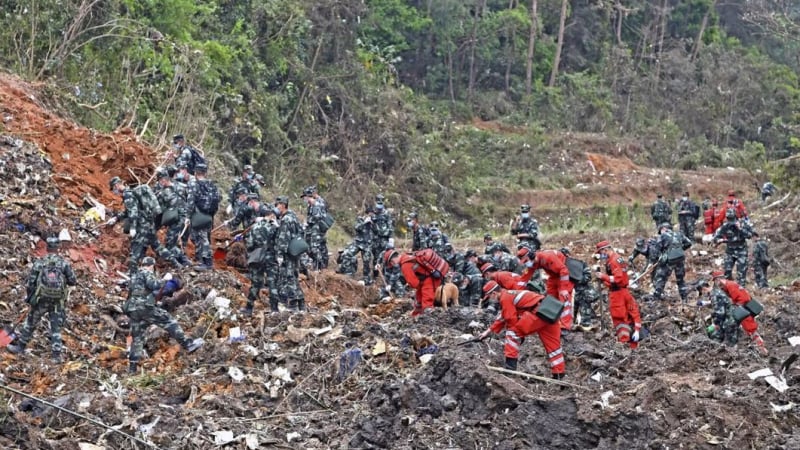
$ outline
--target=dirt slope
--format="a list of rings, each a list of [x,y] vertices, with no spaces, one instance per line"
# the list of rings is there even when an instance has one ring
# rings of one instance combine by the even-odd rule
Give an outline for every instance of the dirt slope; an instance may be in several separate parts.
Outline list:
[[[643,320],[654,335],[633,353],[615,344],[608,317],[598,333],[570,333],[564,341],[570,389],[491,372],[486,366],[502,364],[501,340],[457,347],[464,337],[484,330],[493,317],[473,309],[438,310],[417,320],[410,319],[407,298],[378,304],[376,290],[327,271],[303,281],[311,312],[303,315],[265,315],[261,304],[253,318],[235,317],[247,284],[241,274],[230,269],[204,273],[183,271],[187,294],[169,303],[187,333],[208,340],[204,349],[187,356],[160,330],[150,329],[143,372],[133,377],[125,374],[126,321],[119,308],[125,292],[114,285],[114,270],[126,257],[127,243],[117,230],[106,230],[98,238],[76,231],[67,253],[82,282],[72,293],[64,338],[68,362],[53,366],[42,324],[23,358],[0,352],[0,382],[92,417],[164,449],[257,448],[472,448],[529,449],[622,448],[797,448],[799,371],[793,367],[785,374],[789,389],[783,394],[746,374],[768,366],[775,371],[792,350],[786,339],[798,334],[798,292],[790,286],[754,291],[768,308],[758,321],[772,355],[763,359],[743,337],[736,349],[712,343],[700,332],[707,310],[656,303],[642,303]],[[37,237],[73,225],[82,212],[85,193],[113,204],[106,188],[109,177],[130,167],[140,179],[150,174],[153,151],[139,144],[130,133],[97,134],[51,115],[36,100],[36,90],[8,76],[0,76],[0,107],[6,132],[0,141],[2,213],[0,220],[0,322],[12,324],[24,309],[21,286],[31,261],[43,248]],[[18,395],[2,392],[4,408],[0,428],[0,445],[4,448],[40,449],[137,448],[130,439]],[[596,170],[584,182],[593,194],[537,192],[537,207],[558,209],[567,199],[588,206],[603,200],[644,202],[663,185],[666,173],[637,167],[625,156],[595,144],[573,154],[591,160]],[[788,198],[784,208],[753,208],[756,225],[775,238],[773,252],[785,267],[777,269],[777,280],[791,280],[798,240],[796,199]],[[570,245],[578,256],[589,261],[595,241],[605,238],[624,248],[636,237],[630,229],[603,233],[565,234],[544,239],[547,247]],[[680,173],[681,177],[716,195],[748,179],[742,172]],[[547,377],[542,345],[534,337],[523,344],[519,370]],[[688,271],[691,280],[718,264],[723,249],[697,247]],[[430,362],[422,364],[416,353],[431,340],[439,345]],[[242,342],[230,342],[229,334],[237,326],[245,336]],[[667,293],[676,296],[673,282]]]

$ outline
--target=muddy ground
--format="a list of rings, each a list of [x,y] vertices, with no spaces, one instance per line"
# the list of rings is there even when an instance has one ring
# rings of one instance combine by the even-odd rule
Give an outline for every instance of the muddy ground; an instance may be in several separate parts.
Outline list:
[[[0,322],[6,326],[19,320],[26,309],[22,284],[33,259],[44,252],[40,236],[70,228],[73,241],[62,250],[76,269],[81,283],[71,294],[65,331],[66,363],[53,365],[43,323],[23,357],[0,352],[1,384],[54,403],[118,429],[148,445],[8,391],[0,391],[0,447],[12,449],[117,449],[156,447],[165,449],[260,448],[532,449],[619,448],[800,448],[797,436],[800,370],[793,366],[784,374],[789,388],[781,394],[762,379],[752,380],[746,374],[767,367],[776,372],[793,350],[786,339],[799,334],[795,259],[800,238],[796,197],[766,209],[747,196],[757,228],[773,239],[773,254],[780,263],[773,276],[773,288],[752,291],[767,307],[757,321],[771,354],[762,358],[744,337],[735,349],[708,340],[702,332],[708,310],[686,305],[641,302],[642,315],[653,336],[633,352],[615,343],[607,316],[597,332],[568,334],[564,340],[569,388],[494,372],[487,366],[503,364],[501,338],[475,344],[457,345],[486,328],[493,317],[474,309],[437,310],[414,321],[408,298],[381,302],[376,289],[327,271],[303,280],[309,313],[269,315],[260,303],[253,318],[237,317],[248,281],[220,260],[214,272],[179,272],[188,285],[185,295],[168,303],[188,334],[206,339],[206,347],[188,356],[162,330],[150,329],[146,349],[149,356],[139,374],[128,376],[125,355],[127,323],[119,308],[126,292],[114,283],[124,268],[128,244],[118,227],[94,233],[76,228],[86,207],[86,194],[112,206],[119,202],[108,195],[106,184],[111,175],[132,168],[127,178],[147,178],[154,152],[123,132],[105,135],[85,130],[44,110],[31,87],[4,77],[0,81],[0,105],[5,131],[0,141],[0,241]],[[589,261],[593,243],[603,237],[629,251],[636,233],[620,229],[606,234],[565,234],[544,239],[548,248],[570,245],[577,256]],[[548,377],[542,344],[534,337],[523,344],[519,370]],[[696,245],[687,276],[694,280],[719,264],[723,249]],[[630,180],[611,184],[627,197],[647,202],[651,191],[630,189]],[[609,154],[601,158],[583,155],[585,159],[612,165],[597,172],[610,173],[626,155]],[[434,343],[438,349],[425,364],[417,355]],[[231,343],[231,329],[238,327],[245,338]],[[565,199],[561,194],[551,194],[553,205]],[[667,293],[677,298],[673,282]],[[688,172],[684,178],[708,176]]]

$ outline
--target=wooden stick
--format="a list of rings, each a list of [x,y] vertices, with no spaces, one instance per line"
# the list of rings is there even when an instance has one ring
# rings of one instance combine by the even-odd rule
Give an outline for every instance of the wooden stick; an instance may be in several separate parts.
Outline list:
[[[101,427],[102,427],[108,430],[119,434],[151,448],[158,449],[159,447],[152,443],[141,439],[127,433],[123,432],[94,419],[41,399],[2,384],[0,384],[0,388],[22,396],[39,402],[50,407],[57,409]]]
[[[586,389],[584,386],[578,385],[560,380],[543,377],[519,371],[493,366],[487,365],[486,367],[491,370],[498,372],[514,375],[522,376],[528,378],[548,383],[582,389]]]

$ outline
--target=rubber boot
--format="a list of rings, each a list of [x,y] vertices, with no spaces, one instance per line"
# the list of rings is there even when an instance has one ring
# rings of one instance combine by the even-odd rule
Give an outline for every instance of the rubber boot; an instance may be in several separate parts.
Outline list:
[[[129,360],[129,362],[128,373],[133,374],[137,373],[138,369],[138,362],[133,360]]]
[[[551,376],[552,378],[557,380],[561,380],[564,378],[565,374],[563,373],[553,373]]]
[[[504,367],[507,369],[516,371],[517,369],[517,362],[518,362],[517,358],[512,358],[506,357]]]

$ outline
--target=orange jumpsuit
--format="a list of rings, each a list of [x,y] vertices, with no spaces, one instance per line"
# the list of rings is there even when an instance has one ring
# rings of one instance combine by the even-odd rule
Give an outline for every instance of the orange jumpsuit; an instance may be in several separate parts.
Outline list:
[[[501,288],[509,290],[524,290],[528,280],[523,280],[522,276],[513,272],[503,271],[489,273],[489,280],[495,280]]]
[[[725,214],[724,208],[720,208],[715,206],[713,206],[705,211],[704,214],[705,234],[712,234],[720,227],[723,222]]]
[[[441,278],[435,278],[431,276],[432,269],[424,265],[419,263],[413,255],[405,254],[400,255],[399,263],[402,274],[408,284],[415,289],[415,302],[412,316],[416,316],[422,313],[427,309],[434,307],[435,292],[442,284],[443,278],[449,270],[449,266],[441,275]]]
[[[722,286],[721,288],[731,300],[734,305],[742,306],[751,300],[751,296],[747,291],[734,281],[730,280],[723,280]],[[757,331],[758,326],[752,314],[740,322],[741,326],[748,335],[755,341],[757,345],[764,346],[763,340]]]
[[[524,270],[522,277],[526,282],[531,279],[534,272],[539,269],[544,270],[548,277],[546,281],[546,293],[564,302],[564,308],[562,312],[560,323],[562,328],[569,330],[572,328],[573,322],[572,293],[573,285],[569,279],[569,271],[566,265],[566,255],[559,251],[555,250],[542,250],[537,252],[533,261],[533,266]],[[569,296],[565,299],[560,298],[559,291],[567,291]]]
[[[563,374],[565,370],[565,362],[561,344],[560,327],[558,323],[552,324],[534,314],[539,304],[544,297],[540,294],[525,290],[503,290],[500,295],[500,302],[501,310],[489,330],[497,334],[505,328],[505,336],[504,355],[508,358],[518,359],[519,353],[519,347],[524,337],[532,334],[537,333],[545,349],[552,374]]]
[[[605,269],[607,273],[601,273],[599,278],[609,289],[609,309],[618,342],[629,343],[631,349],[638,347],[638,343],[630,340],[632,332],[641,330],[642,325],[638,305],[628,289],[629,278],[625,270],[625,260],[614,252],[609,250]]]

